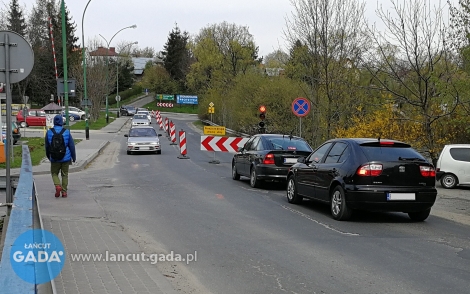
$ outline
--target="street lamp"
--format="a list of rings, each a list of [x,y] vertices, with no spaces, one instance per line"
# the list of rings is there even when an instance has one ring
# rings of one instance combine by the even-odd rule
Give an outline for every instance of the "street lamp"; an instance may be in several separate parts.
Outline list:
[[[105,41],[107,45],[106,67],[107,68],[106,73],[106,86],[107,90],[106,97],[106,122],[108,125],[109,121],[109,107],[108,96],[109,92],[108,85],[108,79],[109,69],[108,65],[109,53],[109,48],[110,44],[115,36],[120,32],[123,30],[130,28],[137,28],[136,24],[131,26],[125,27],[116,32],[112,37],[109,42],[108,42],[106,38],[104,38],[100,33],[100,35]]]
[[[117,117],[120,117],[120,108],[119,104],[120,100],[119,91],[119,82],[118,78],[119,70],[119,54],[118,57],[116,64],[116,89],[117,93],[116,95],[117,109],[118,107],[117,113]],[[137,41],[128,44],[124,46],[123,47],[122,49],[139,43]]]
[[[86,125],[85,130],[86,140],[89,140],[89,131],[88,110],[88,103],[89,101],[87,95],[86,71],[87,63],[86,65],[85,49],[84,28],[84,19],[85,13],[89,4],[92,0],[89,0],[86,5],[83,13],[82,20],[82,52],[83,72],[84,70],[83,79],[84,92],[85,112],[85,119]]]

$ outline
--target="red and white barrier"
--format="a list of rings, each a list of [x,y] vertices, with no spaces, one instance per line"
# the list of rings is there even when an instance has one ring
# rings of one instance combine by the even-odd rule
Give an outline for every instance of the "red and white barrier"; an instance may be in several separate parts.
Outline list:
[[[157,121],[159,125],[160,129],[164,130],[163,129],[164,127],[163,125],[163,121],[161,116],[158,116],[157,119]]]
[[[169,145],[177,145],[176,142],[176,128],[175,124],[171,121],[170,122],[170,139],[172,143]]]
[[[168,118],[165,118],[164,128],[166,132],[167,130],[168,132],[169,127],[169,123]]]
[[[158,102],[157,105],[158,107],[173,108],[174,104],[173,106],[173,103],[166,103]]]
[[[230,152],[234,153],[238,152],[239,147],[243,147],[249,138],[239,137],[230,137],[208,136],[201,136],[201,150],[204,151]]]
[[[179,142],[180,152],[180,156],[177,157],[180,159],[189,159],[188,155],[187,157],[187,153],[186,140],[185,131],[181,130],[180,132],[179,130]]]

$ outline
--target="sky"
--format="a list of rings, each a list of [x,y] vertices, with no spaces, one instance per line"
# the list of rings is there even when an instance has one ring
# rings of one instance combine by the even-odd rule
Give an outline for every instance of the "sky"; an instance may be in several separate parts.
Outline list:
[[[85,34],[85,46],[90,40],[101,39],[100,34],[104,36],[108,41],[120,30],[128,26],[137,25],[136,29],[125,29],[119,32],[111,42],[110,47],[125,43],[138,42],[138,48],[153,47],[156,52],[161,51],[168,38],[170,32],[177,24],[181,31],[186,31],[191,35],[197,35],[202,28],[225,21],[248,27],[259,49],[259,56],[264,56],[280,48],[286,50],[286,44],[283,31],[286,24],[286,17],[291,17],[293,9],[290,0],[238,0],[234,1],[220,0],[169,0],[165,1],[155,0],[91,0],[86,11],[83,24]],[[79,38],[80,46],[82,42],[82,17],[88,0],[64,0],[76,25],[76,34]],[[366,17],[370,23],[376,23],[380,29],[380,21],[375,13],[378,3],[390,6],[390,0],[366,0]],[[28,14],[36,0],[19,0],[20,6],[25,7]],[[440,0],[427,0],[433,4],[438,4]],[[11,0],[0,0],[7,4]]]

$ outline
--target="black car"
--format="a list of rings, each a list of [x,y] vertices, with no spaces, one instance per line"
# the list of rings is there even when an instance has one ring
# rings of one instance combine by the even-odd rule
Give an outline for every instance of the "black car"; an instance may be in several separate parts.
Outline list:
[[[408,144],[393,140],[362,138],[345,138],[326,141],[311,154],[291,167],[288,173],[287,196],[288,202],[297,204],[301,203],[304,197],[330,203],[333,218],[337,220],[347,220],[354,210],[393,211],[407,213],[412,220],[423,221],[429,216],[431,208],[435,203],[437,192],[435,185],[435,168],[426,159]]]
[[[310,154],[313,150],[306,141],[299,137],[279,134],[260,134],[252,136],[239,151],[234,156],[232,162],[232,179],[239,180],[241,176],[246,176],[250,178],[250,183],[251,187],[259,187],[263,180],[267,180],[286,181],[289,168],[296,163],[299,157],[304,157]]]
[[[136,108],[133,106],[127,105],[125,105],[120,107],[120,115],[123,116],[133,116],[136,112]]]

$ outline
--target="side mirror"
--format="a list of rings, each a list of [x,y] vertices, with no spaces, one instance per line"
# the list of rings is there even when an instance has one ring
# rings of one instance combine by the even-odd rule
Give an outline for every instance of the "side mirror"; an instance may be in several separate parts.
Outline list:
[[[128,134],[124,134],[124,137],[128,137]]]
[[[299,163],[305,163],[306,162],[306,158],[302,156],[298,158],[297,161]]]

